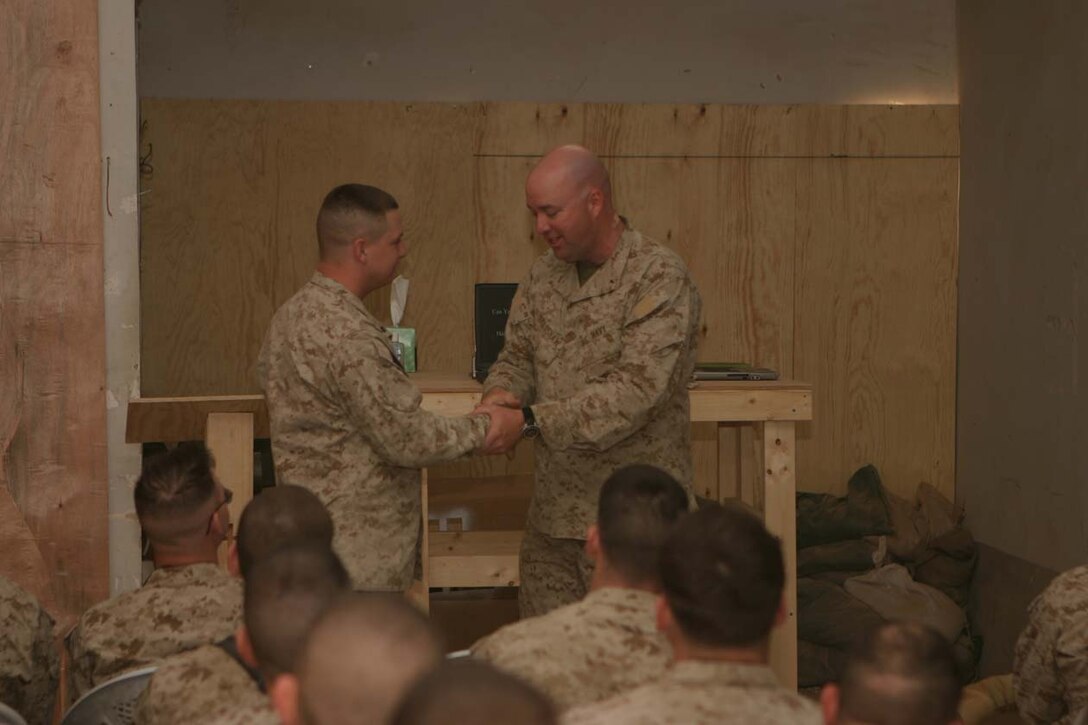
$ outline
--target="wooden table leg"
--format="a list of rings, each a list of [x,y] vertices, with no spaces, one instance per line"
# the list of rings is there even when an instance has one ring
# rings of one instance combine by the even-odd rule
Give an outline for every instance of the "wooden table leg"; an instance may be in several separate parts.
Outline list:
[[[254,417],[252,413],[210,413],[207,417],[205,441],[215,460],[215,472],[221,484],[232,491],[233,499],[229,507],[231,522],[231,530],[220,552],[220,563],[225,565],[227,549],[233,538],[242,511],[253,497],[253,463]]]
[[[420,553],[422,572],[421,580],[414,581],[407,594],[408,598],[424,612],[429,613],[430,552],[429,545],[428,469],[424,468],[421,473],[421,520]]]
[[[785,591],[786,621],[772,634],[771,649],[771,666],[784,686],[793,689],[797,688],[797,640],[796,525],[795,424],[790,421],[768,421],[763,424],[764,500],[764,515],[767,528],[780,538],[785,562]]]

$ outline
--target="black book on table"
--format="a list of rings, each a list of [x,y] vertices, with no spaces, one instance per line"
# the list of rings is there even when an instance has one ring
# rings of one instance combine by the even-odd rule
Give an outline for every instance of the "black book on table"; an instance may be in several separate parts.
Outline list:
[[[472,377],[481,382],[486,378],[490,366],[496,361],[503,346],[506,326],[513,298],[517,288],[517,283],[476,283],[474,293],[474,349]]]

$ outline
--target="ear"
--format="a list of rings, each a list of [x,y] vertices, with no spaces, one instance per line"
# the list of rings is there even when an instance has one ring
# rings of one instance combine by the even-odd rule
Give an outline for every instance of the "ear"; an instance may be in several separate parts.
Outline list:
[[[268,694],[273,706],[284,725],[300,725],[301,721],[299,713],[299,684],[296,675],[285,673],[274,678],[272,682],[268,683]]]
[[[837,685],[833,683],[828,683],[822,689],[820,695],[820,703],[825,725],[833,725],[838,721],[839,707],[839,689]]]
[[[599,215],[603,209],[604,205],[604,196],[602,191],[598,188],[591,188],[586,198],[588,208],[591,214],[595,217]]]
[[[258,662],[254,652],[251,640],[248,635],[248,631],[243,623],[237,629],[235,633],[235,640],[239,655],[251,668],[258,668]]]
[[[774,627],[778,627],[784,624],[787,618],[787,606],[785,597],[784,595],[780,602],[775,616]]]
[[[240,561],[238,552],[237,537],[232,539],[228,548],[227,559],[227,567],[230,574],[235,577],[241,578]]]
[[[367,260],[366,249],[366,241],[363,237],[358,237],[352,241],[352,255],[356,262],[360,262],[365,264]]]
[[[667,632],[673,629],[674,625],[674,618],[670,608],[664,595],[659,595],[656,600],[655,607],[655,619],[657,629],[662,632]]]
[[[600,534],[598,525],[595,523],[590,525],[587,529],[585,548],[585,552],[588,558],[596,563],[600,560],[601,554]]]

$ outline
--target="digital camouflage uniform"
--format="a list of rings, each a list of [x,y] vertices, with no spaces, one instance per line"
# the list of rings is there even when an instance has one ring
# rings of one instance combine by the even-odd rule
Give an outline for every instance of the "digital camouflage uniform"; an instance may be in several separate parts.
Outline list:
[[[503,348],[485,383],[485,393],[496,387],[507,390],[532,407],[542,434],[535,441],[536,471],[528,525],[521,554],[521,590],[519,598],[523,617],[542,613],[556,605],[576,601],[585,594],[584,582],[578,574],[577,545],[568,547],[574,560],[563,571],[550,563],[533,530],[555,539],[582,540],[595,518],[599,487],[616,468],[633,463],[653,464],[669,472],[691,493],[692,487],[688,385],[694,367],[701,300],[683,262],[673,251],[627,228],[609,259],[582,285],[575,265],[558,260],[551,251],[537,259],[514,297]]]
[[[1027,624],[1016,643],[1013,670],[1017,707],[1022,718],[1031,723],[1072,723],[1081,710],[1088,706],[1088,566],[1081,566],[1058,575],[1029,607]]]
[[[92,687],[130,670],[157,663],[166,657],[221,640],[233,633],[240,622],[242,598],[241,580],[233,577],[214,563],[202,563],[185,566],[156,569],[141,588],[100,603],[87,610],[66,640],[70,654],[69,679],[72,699],[77,698]]]
[[[507,625],[473,646],[472,654],[528,681],[547,694],[561,710],[596,702],[657,679],[665,671],[671,656],[671,648],[655,625],[655,594],[641,590],[607,587],[590,592],[583,600],[552,611],[546,614]]]
[[[271,704],[247,670],[218,645],[206,645],[193,650],[167,658],[159,664],[138,704],[136,715],[136,725],[181,725],[206,721],[237,710],[252,707],[269,709]]]
[[[421,468],[455,459],[482,446],[488,423],[485,416],[449,418],[420,409],[421,394],[396,361],[387,334],[360,299],[338,283],[316,272],[309,282],[276,312],[261,350],[258,371],[268,405],[277,483],[302,485],[313,491],[328,508],[335,526],[334,545],[358,590],[406,591],[413,582],[421,515]]]
[[[58,681],[59,655],[53,637],[54,621],[33,596],[5,578],[0,576],[0,701],[19,712],[32,725],[50,723]]]
[[[716,725],[730,723],[749,725],[816,725],[823,722],[821,712],[815,703],[780,685],[768,666],[706,661],[685,660],[673,664],[659,681],[632,690],[605,701],[571,710],[562,719],[562,725],[595,725],[607,723],[623,723],[627,725]]]

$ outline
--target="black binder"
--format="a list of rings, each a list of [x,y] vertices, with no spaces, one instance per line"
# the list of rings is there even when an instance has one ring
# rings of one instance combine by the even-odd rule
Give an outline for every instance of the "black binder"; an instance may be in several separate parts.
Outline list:
[[[486,378],[489,368],[497,359],[503,345],[506,326],[512,301],[517,288],[517,283],[477,283],[475,287],[474,316],[475,350],[473,360],[472,377],[481,382]]]

